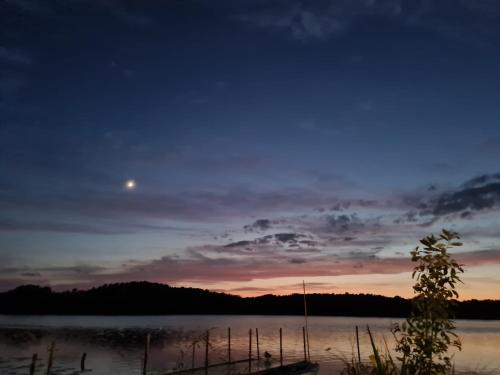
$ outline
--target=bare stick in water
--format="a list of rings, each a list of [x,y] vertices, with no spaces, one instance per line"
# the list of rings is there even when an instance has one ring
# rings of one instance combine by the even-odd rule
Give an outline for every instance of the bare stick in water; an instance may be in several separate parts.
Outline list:
[[[308,362],[307,361],[307,353],[306,342],[306,338],[305,327],[302,327],[303,335],[303,339],[304,355],[304,361]]]
[[[228,329],[228,363],[231,363],[231,330],[229,326]]]
[[[208,372],[209,358],[208,354],[209,350],[209,333],[208,329],[206,333],[205,348],[205,373],[207,373]]]
[[[81,371],[85,371],[85,362],[87,354],[84,352],[82,355],[81,359],[80,364]]]
[[[192,349],[192,369],[196,368],[195,367],[195,354],[196,342],[195,340],[192,344],[193,348]]]
[[[259,341],[259,337],[258,328],[254,329],[256,330],[256,338],[257,354],[257,359],[259,362],[260,358],[260,354]]]
[[[305,282],[303,279],[303,289],[304,307],[305,327],[306,338],[307,348],[307,360],[310,361],[310,352],[309,343],[308,324],[308,317],[307,310],[306,295]]]
[[[282,341],[282,328],[280,328],[279,331],[279,335],[280,351],[280,365],[283,366],[283,358]]]
[[[359,339],[358,327],[356,324],[356,338],[357,346],[358,360],[359,365],[361,362],[360,356],[360,352]]]
[[[150,346],[150,334],[149,332],[146,336],[145,345],[144,357],[143,364],[143,375],[147,375],[148,361]]]
[[[51,344],[49,348],[49,356],[47,366],[47,370],[46,374],[49,375],[51,374],[53,364],[54,352],[55,346],[55,342],[51,342]]]
[[[30,375],[34,375],[36,368],[36,364],[38,357],[36,352],[35,354],[33,354],[30,366]]]
[[[252,354],[252,329],[249,329],[249,349],[248,356],[249,368],[249,372],[251,372],[251,368]]]

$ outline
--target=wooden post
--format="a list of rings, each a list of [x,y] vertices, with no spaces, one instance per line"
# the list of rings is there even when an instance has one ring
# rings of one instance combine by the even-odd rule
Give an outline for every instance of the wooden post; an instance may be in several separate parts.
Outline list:
[[[36,352],[35,354],[33,354],[30,366],[30,375],[34,375],[35,373],[36,368],[36,364],[38,357]]]
[[[254,329],[256,330],[256,338],[257,354],[257,360],[260,361],[260,356],[259,339],[258,328]]]
[[[358,331],[358,327],[356,324],[356,338],[357,346],[358,360],[359,365],[361,362],[360,354],[359,337]]]
[[[228,328],[228,362],[230,365],[231,361],[231,330],[229,326]]]
[[[49,375],[51,374],[52,367],[53,365],[54,352],[55,346],[55,342],[51,342],[51,344],[49,348],[49,356],[47,364],[47,370],[46,374]]]
[[[304,306],[305,326],[306,339],[307,347],[307,358],[309,362],[310,360],[310,355],[308,327],[308,317],[307,308],[306,295],[305,282],[303,279],[303,292]]]
[[[192,349],[192,369],[196,368],[195,367],[195,354],[196,342],[195,340],[192,344],[193,348]]]
[[[143,375],[147,375],[148,362],[150,346],[150,334],[149,332],[146,336],[145,343],[144,357],[143,364]]]
[[[283,366],[283,358],[282,341],[282,328],[279,329],[279,334],[280,350],[280,366]]]
[[[209,372],[208,371],[209,359],[209,333],[208,329],[206,333],[205,348],[205,373]]]
[[[81,359],[80,366],[82,372],[85,371],[85,362],[87,354],[84,352],[82,355]]]
[[[302,327],[303,335],[303,339],[304,355],[304,361],[307,362],[307,357],[306,340],[306,336],[305,327]]]
[[[251,373],[251,369],[252,353],[252,329],[249,329],[249,350],[248,354],[249,368],[249,373]]]

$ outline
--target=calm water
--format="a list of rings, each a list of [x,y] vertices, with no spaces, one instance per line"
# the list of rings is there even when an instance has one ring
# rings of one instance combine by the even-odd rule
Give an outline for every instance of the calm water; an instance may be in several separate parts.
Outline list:
[[[305,320],[300,317],[278,316],[146,316],[120,317],[87,316],[83,317],[53,316],[0,316],[0,374],[27,374],[30,356],[37,352],[40,359],[38,373],[44,373],[48,345],[53,339],[56,343],[54,372],[63,375],[78,374],[82,352],[87,352],[86,366],[96,375],[113,374],[140,374],[146,332],[152,333],[150,364],[150,374],[164,374],[176,368],[190,368],[192,364],[192,344],[209,328],[211,345],[209,355],[211,364],[227,359],[227,327],[231,327],[232,359],[248,359],[248,329],[258,327],[260,352],[269,351],[273,365],[279,360],[279,328],[283,328],[283,350],[285,363],[303,360],[302,326]],[[389,330],[395,319],[381,318],[330,317],[309,317],[309,326],[311,359],[320,363],[320,375],[337,374],[342,366],[341,357],[351,359],[354,342],[354,326],[359,325],[361,334],[360,341],[362,359],[366,359],[370,352],[368,339],[364,329],[368,323],[381,342],[383,334],[391,347],[393,342]],[[463,342],[463,350],[455,355],[456,366],[459,370],[489,374],[500,374],[500,321],[473,321],[457,320],[458,332]],[[201,342],[195,349],[195,366],[202,366],[204,359],[204,348]],[[230,373],[248,373],[248,363],[231,368]],[[214,375],[227,374],[228,368],[208,371]],[[253,363],[252,370],[263,368],[264,364]],[[253,336],[253,352],[256,356],[255,330]]]

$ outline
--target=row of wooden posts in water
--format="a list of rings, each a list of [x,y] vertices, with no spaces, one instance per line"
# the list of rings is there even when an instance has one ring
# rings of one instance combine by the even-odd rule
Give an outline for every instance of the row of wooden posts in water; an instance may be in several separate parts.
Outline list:
[[[231,328],[229,327],[227,331],[227,361],[222,363],[210,364],[209,359],[210,333],[207,329],[204,339],[205,345],[205,351],[204,366],[195,368],[196,343],[192,343],[192,348],[191,369],[184,369],[169,373],[173,375],[204,369],[206,373],[210,367],[214,367],[248,362],[248,372],[252,373],[252,361],[260,361],[261,357],[260,355],[259,334],[258,328],[255,328],[256,358],[252,357],[252,348],[253,330],[249,329],[248,336],[249,343],[248,348],[248,359],[233,360],[231,349]],[[304,359],[305,363],[310,361],[310,354],[307,328],[302,326],[303,337]],[[143,370],[143,375],[147,375],[148,362],[150,343],[150,334],[147,333],[144,353]],[[280,366],[283,366],[283,333],[282,328],[279,328],[279,340]]]
[[[228,335],[227,362],[212,364],[209,363],[209,343],[210,335],[207,329],[205,336],[205,352],[204,367],[195,368],[195,354],[196,342],[192,346],[192,355],[191,368],[168,373],[171,375],[179,374],[203,369],[208,373],[208,368],[213,367],[248,362],[248,370],[251,374],[251,365],[254,360],[260,361],[260,352],[258,328],[255,329],[257,358],[252,358],[252,329],[249,330],[249,338],[248,359],[233,360],[231,354],[231,329],[228,327]],[[150,333],[146,335],[142,374],[147,375],[150,346]],[[304,362],[310,362],[310,354],[307,327],[302,327],[303,336]],[[52,342],[49,348],[49,354],[46,371],[46,375],[51,375],[54,360],[55,342]],[[279,330],[279,342],[280,366],[283,366],[283,340],[282,327]],[[38,360],[38,354],[33,354],[30,366],[30,375],[34,375],[36,370],[36,364]],[[358,363],[361,363],[358,326],[355,327]],[[80,370],[83,372],[87,370],[85,364],[87,355],[84,351],[80,361]]]
[[[208,371],[208,368],[213,367],[248,362],[248,372],[252,373],[252,361],[260,361],[261,357],[260,355],[259,334],[258,328],[255,329],[256,357],[255,359],[252,354],[252,348],[253,330],[249,329],[248,359],[233,360],[231,349],[231,328],[227,329],[227,361],[222,363],[209,364],[210,331],[207,330],[204,336],[205,350],[204,366],[195,368],[195,359],[196,341],[192,345],[191,369],[182,369],[168,374],[177,374],[199,370],[203,370]],[[146,336],[143,361],[142,374],[147,375],[149,358],[151,336],[149,332]],[[307,328],[302,326],[303,337],[304,361],[309,363],[310,359],[310,354]],[[46,375],[51,375],[54,361],[55,342],[51,342],[48,352],[49,352],[46,371]],[[280,366],[283,366],[283,333],[282,328],[279,328],[279,360]],[[38,358],[38,354],[33,354],[30,366],[30,375],[35,375]],[[85,363],[87,358],[87,354],[83,352],[80,362],[80,369],[82,372],[86,371]]]
[[[56,342],[51,342],[51,343],[48,350],[49,354],[48,358],[46,371],[46,375],[51,375],[54,361],[55,343]],[[33,375],[35,374],[38,357],[37,352],[32,355],[29,371],[29,375]],[[82,355],[80,362],[80,370],[83,372],[87,371],[86,370],[85,363],[87,356],[88,355],[84,352]]]

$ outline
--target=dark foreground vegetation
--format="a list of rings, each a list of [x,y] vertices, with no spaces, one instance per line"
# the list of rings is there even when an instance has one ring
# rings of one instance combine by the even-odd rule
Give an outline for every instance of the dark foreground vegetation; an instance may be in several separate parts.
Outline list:
[[[303,315],[303,298],[301,294],[282,296],[266,295],[258,297],[243,298],[238,296],[199,289],[173,287],[163,284],[144,282],[131,282],[105,285],[87,290],[76,290],[61,292],[54,292],[50,288],[31,285],[21,286],[8,292],[0,293],[0,314],[69,314],[74,315],[95,314],[99,315],[170,314],[252,314],[275,315]],[[411,300],[398,297],[389,297],[365,294],[309,294],[308,299],[308,311],[310,315],[323,316],[362,316],[385,317],[408,317],[411,310]],[[456,319],[500,319],[500,300],[470,300],[456,303]]]

